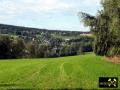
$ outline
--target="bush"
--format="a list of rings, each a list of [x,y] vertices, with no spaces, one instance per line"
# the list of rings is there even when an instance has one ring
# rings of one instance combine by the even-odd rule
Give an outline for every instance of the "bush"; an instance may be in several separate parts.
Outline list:
[[[120,48],[113,47],[113,49],[112,47],[109,51],[108,49],[107,56],[112,56],[117,55],[115,56],[120,55]]]

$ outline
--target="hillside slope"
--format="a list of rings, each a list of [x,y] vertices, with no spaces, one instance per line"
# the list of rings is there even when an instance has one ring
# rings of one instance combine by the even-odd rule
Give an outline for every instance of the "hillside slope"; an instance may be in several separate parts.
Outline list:
[[[17,60],[0,60],[0,89],[67,89],[65,88],[70,89],[68,88],[75,89],[97,89],[98,87],[98,81],[99,77],[104,76],[118,76],[116,77],[120,78],[120,65],[111,63],[112,62],[108,62],[101,57],[96,56],[92,53],[90,54],[83,55],[77,56],[68,57],[54,58],[37,59]],[[120,85],[119,83],[119,87],[120,89]]]

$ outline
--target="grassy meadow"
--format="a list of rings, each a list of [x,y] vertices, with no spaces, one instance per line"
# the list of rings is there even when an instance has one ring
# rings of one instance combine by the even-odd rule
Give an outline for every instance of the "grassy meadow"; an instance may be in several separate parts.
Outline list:
[[[84,55],[65,57],[55,58],[33,59],[26,59],[20,60],[22,59],[14,60],[0,60],[0,90],[5,89],[48,89],[99,89],[98,84],[99,83],[98,81],[99,77],[108,76],[112,77],[116,76],[116,77],[120,78],[120,65],[109,62],[103,59],[105,58],[98,56],[97,56],[92,53],[89,53]],[[118,88],[120,89],[120,84]],[[120,79],[119,82],[120,83]]]

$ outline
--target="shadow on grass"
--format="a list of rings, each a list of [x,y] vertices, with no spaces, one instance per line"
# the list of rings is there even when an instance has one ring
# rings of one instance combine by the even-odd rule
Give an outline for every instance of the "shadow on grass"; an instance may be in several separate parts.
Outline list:
[[[24,88],[26,87],[22,88],[24,87],[19,87],[19,85],[10,83],[0,83],[0,88],[1,88],[6,88],[6,90],[90,90],[90,89],[76,88],[61,88],[51,89],[47,89],[43,88],[45,89],[37,88]],[[96,89],[91,89],[94,90]],[[18,87],[17,88],[17,86],[18,86]],[[0,89],[0,90],[1,90],[2,89]]]
[[[59,89],[61,88],[55,89],[46,89],[34,88],[36,89],[28,88],[14,88],[10,89],[6,89],[9,90],[88,90],[86,89],[79,88],[69,89],[71,88],[67,89],[69,88],[63,88]]]
[[[17,86],[16,84],[8,83],[0,83],[0,87],[6,87]]]

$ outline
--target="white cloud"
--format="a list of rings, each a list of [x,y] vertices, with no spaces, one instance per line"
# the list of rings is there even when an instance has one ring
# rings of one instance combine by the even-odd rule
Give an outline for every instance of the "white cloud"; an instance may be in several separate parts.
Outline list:
[[[52,16],[53,15],[53,16],[55,16],[55,17],[53,17],[56,21],[59,20],[57,19],[58,18],[57,16],[58,14],[63,14],[59,17],[61,21],[61,23],[63,23],[62,21],[64,21],[65,18],[67,18],[67,16],[64,15],[64,12],[66,13],[67,12],[68,14],[72,12],[72,15],[74,13],[74,15],[76,15],[76,17],[75,16],[71,16],[70,20],[72,18],[76,18],[77,16],[78,11],[87,11],[89,13],[89,11],[91,12],[91,11],[96,11],[98,8],[99,5],[100,5],[100,2],[101,0],[2,0],[0,1],[0,22],[2,22],[2,23],[10,23],[11,24],[11,22],[14,22],[16,24],[17,23],[21,25],[22,23],[20,23],[20,21],[23,21],[24,23],[28,23],[27,21],[28,21],[26,18],[28,18],[29,19],[30,18],[32,20],[32,19],[34,17],[34,18],[37,18],[35,20],[41,21],[41,18],[39,18],[39,15],[41,15],[42,18],[42,15],[45,16],[47,15],[49,17],[51,15]],[[72,26],[72,21],[69,20],[69,21],[67,20],[64,22],[67,23],[69,25],[69,23],[71,22],[71,26]],[[44,21],[46,20],[46,22],[48,22],[47,20],[48,20],[48,18],[44,18]],[[24,20],[24,21],[22,20],[24,17],[26,20]],[[51,15],[51,12],[52,12],[52,15]],[[37,23],[37,22],[34,22],[34,23]],[[65,26],[65,27],[68,27],[68,26]],[[89,9],[91,9],[90,11]],[[36,15],[37,17],[35,17]],[[61,16],[63,16],[62,18]],[[30,21],[29,23],[31,23]],[[74,21],[73,23],[75,23]],[[34,14],[34,15],[31,14]],[[74,25],[73,28],[74,28]],[[92,10],[92,9],[94,9]],[[41,15],[41,14],[43,14]],[[55,15],[55,14],[57,14]],[[32,17],[32,16],[34,16]],[[79,23],[78,24],[79,25]],[[55,26],[53,25],[53,26]],[[53,14],[54,14],[54,15]],[[38,15],[38,16],[37,16]],[[63,17],[64,17],[64,18]],[[62,19],[63,19],[63,20]],[[75,26],[76,27],[76,26]]]
[[[56,11],[59,10],[71,10],[75,8],[78,8],[80,6],[94,6],[95,4],[98,5],[100,1],[101,0],[3,0],[5,1],[1,1],[0,4],[0,12],[8,14],[20,14],[28,12],[48,12],[56,10]]]
[[[11,19],[16,16],[24,15],[30,13],[34,13],[36,14],[49,12],[60,11],[60,10],[62,11],[69,10],[73,7],[72,4],[64,3],[59,0],[4,0],[0,2],[0,19],[3,19],[1,20],[5,19],[8,20],[6,19]]]
[[[70,4],[60,2],[60,0],[35,0],[37,1],[33,0],[24,0],[18,1],[20,0],[16,1],[18,0],[15,1],[15,0],[8,1],[10,0],[5,0],[1,2],[0,5],[0,12],[3,12],[9,14],[19,14],[27,12],[42,12],[40,11],[44,12],[48,11],[49,13],[49,11],[58,10],[66,10],[72,8],[72,5]]]

